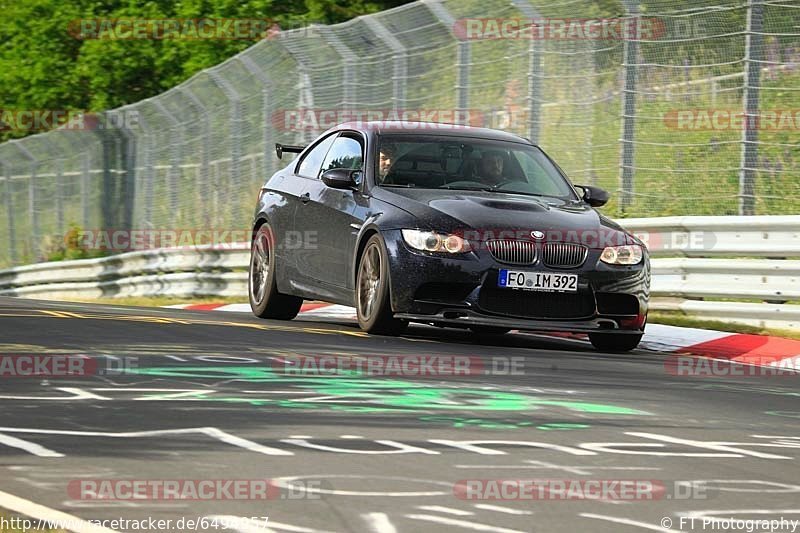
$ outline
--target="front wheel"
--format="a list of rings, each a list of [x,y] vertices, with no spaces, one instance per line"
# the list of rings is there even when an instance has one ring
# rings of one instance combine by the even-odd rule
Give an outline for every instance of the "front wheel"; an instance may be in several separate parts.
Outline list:
[[[388,260],[381,238],[375,233],[367,242],[359,262],[356,284],[356,307],[358,322],[361,329],[372,334],[396,335],[402,332],[407,326],[409,322],[393,318],[390,302]]]
[[[248,282],[249,302],[254,315],[260,318],[290,320],[294,318],[300,310],[303,299],[298,297],[278,293],[275,273],[276,269],[276,260],[274,252],[274,240],[271,228],[266,222],[257,231],[252,243]]]
[[[626,352],[635,349],[639,344],[644,334],[597,333],[589,333],[589,339],[592,345],[598,350],[612,352]]]

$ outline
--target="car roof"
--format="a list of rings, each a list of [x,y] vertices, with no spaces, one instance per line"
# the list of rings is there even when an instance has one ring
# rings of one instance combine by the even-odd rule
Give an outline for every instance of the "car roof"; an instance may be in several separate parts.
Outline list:
[[[517,135],[494,129],[468,126],[446,123],[397,120],[399,121],[368,121],[346,122],[333,127],[328,131],[353,130],[379,135],[384,133],[401,134],[417,134],[429,136],[454,136],[469,137],[531,144],[529,140]]]

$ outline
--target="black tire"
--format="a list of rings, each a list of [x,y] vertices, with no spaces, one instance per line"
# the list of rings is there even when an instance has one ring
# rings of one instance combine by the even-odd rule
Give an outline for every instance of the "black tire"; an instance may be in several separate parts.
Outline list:
[[[359,326],[363,330],[371,334],[390,335],[396,335],[402,332],[408,326],[408,322],[394,318],[391,308],[390,295],[390,278],[388,270],[388,259],[382,240],[377,233],[370,237],[365,246],[359,261],[356,279],[356,307]]]
[[[643,334],[598,333],[589,333],[589,340],[596,349],[601,351],[616,352],[627,352],[636,348],[642,339]]]
[[[297,297],[278,293],[275,273],[277,265],[272,252],[274,248],[273,233],[269,224],[265,223],[256,231],[251,248],[251,255],[248,279],[248,290],[250,306],[254,315],[260,318],[269,319],[292,320],[299,312],[304,299]]]
[[[472,326],[469,328],[476,336],[485,337],[489,337],[500,336],[505,334],[512,330],[508,328],[496,326]]]

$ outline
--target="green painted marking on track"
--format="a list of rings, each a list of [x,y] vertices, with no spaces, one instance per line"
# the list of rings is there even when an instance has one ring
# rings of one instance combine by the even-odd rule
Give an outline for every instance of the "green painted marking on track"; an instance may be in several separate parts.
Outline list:
[[[427,410],[512,411],[527,411],[553,406],[582,413],[618,415],[650,415],[644,411],[608,404],[600,403],[549,399],[517,393],[469,388],[461,386],[445,387],[404,380],[365,378],[356,373],[349,373],[345,375],[312,375],[275,373],[271,368],[246,366],[206,367],[182,367],[153,367],[132,369],[131,372],[152,377],[233,380],[257,383],[268,383],[308,390],[312,395],[325,397],[312,399],[294,398],[275,399],[239,397],[220,397],[198,393],[187,398],[219,402],[242,403],[258,406],[274,406],[292,408],[327,408],[333,410],[353,412],[417,412]],[[150,400],[171,399],[167,393],[145,397]]]

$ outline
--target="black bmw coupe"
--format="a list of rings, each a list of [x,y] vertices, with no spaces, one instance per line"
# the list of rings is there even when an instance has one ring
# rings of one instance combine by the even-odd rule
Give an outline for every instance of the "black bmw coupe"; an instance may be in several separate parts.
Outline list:
[[[248,294],[253,313],[262,318],[293,319],[305,298],[355,306],[361,329],[374,334],[398,334],[411,322],[466,328],[480,335],[500,335],[512,329],[587,333],[593,345],[600,350],[627,351],[637,347],[646,325],[651,270],[646,249],[638,239],[593,209],[608,202],[608,193],[593,186],[573,186],[564,173],[541,149],[522,137],[495,130],[434,123],[370,122],[341,124],[327,131],[308,146],[275,145],[279,158],[287,151],[300,154],[261,187],[254,216]]]

